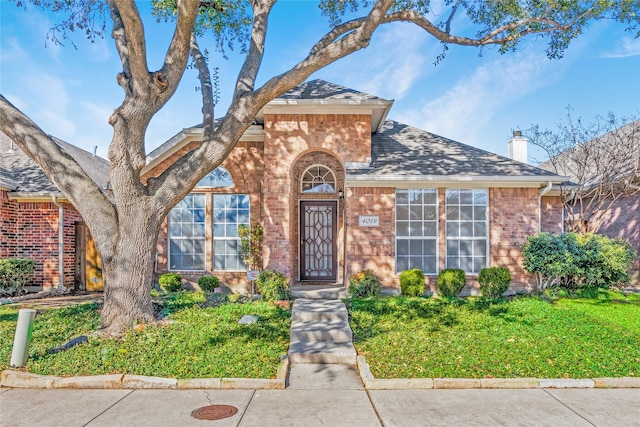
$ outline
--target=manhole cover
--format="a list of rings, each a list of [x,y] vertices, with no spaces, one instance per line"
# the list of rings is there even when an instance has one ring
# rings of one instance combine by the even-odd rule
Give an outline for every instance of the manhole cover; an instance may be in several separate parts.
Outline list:
[[[193,418],[204,420],[218,420],[234,416],[238,412],[238,408],[230,405],[209,405],[194,410],[191,414]]]

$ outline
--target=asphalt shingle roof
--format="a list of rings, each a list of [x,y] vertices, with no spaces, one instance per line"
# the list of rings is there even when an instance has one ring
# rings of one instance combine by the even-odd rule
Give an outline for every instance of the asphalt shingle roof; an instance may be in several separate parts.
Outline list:
[[[383,100],[381,98],[322,80],[318,79],[305,82],[283,94],[275,99],[320,99],[327,100],[332,99],[337,100],[339,99],[357,101],[374,100]]]
[[[380,130],[372,136],[372,157],[371,168],[350,170],[349,175],[376,178],[388,176],[404,176],[408,177],[465,175],[470,176],[536,176],[552,178],[559,178],[556,174],[489,152],[454,141],[450,139],[388,119]]]
[[[59,189],[49,180],[40,167],[15,144],[11,140],[8,136],[0,131],[0,180],[7,181],[12,184],[14,192],[27,195],[31,193],[36,194],[40,193],[51,194],[56,194],[60,193]],[[83,169],[100,187],[104,188],[109,180],[109,162],[82,149],[57,138],[53,137],[54,141],[76,160]]]

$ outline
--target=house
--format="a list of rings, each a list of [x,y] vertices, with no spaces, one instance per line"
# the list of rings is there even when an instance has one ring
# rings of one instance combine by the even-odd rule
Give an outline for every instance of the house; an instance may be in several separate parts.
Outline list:
[[[29,290],[36,291],[62,287],[89,290],[102,290],[102,278],[99,260],[89,232],[77,210],[45,175],[41,168],[4,134],[0,132],[0,258],[18,257],[36,260],[36,270]],[[107,161],[57,138],[52,139],[74,158],[96,183],[105,188],[109,178],[109,166]]]
[[[458,267],[467,271],[467,293],[478,291],[477,274],[483,266],[502,266],[510,268],[515,289],[531,288],[534,280],[523,270],[521,248],[527,237],[541,231],[560,232],[564,223],[559,195],[548,190],[567,180],[562,176],[388,119],[393,102],[320,80],[306,82],[265,105],[223,164],[208,175],[172,210],[164,224],[157,243],[157,273],[178,272],[193,283],[203,274],[213,274],[234,291],[247,292],[249,288],[239,251],[238,225],[260,223],[264,226],[263,266],[285,273],[295,285],[348,285],[350,275],[369,268],[382,278],[384,286],[399,287],[398,274],[405,269],[420,268],[428,275],[430,289],[435,290],[435,277],[442,268]],[[149,154],[142,180],[159,175],[178,156],[199,146],[203,131],[200,126],[186,128]]]
[[[559,189],[565,199],[565,225],[568,229],[586,227],[591,231],[612,238],[621,238],[627,240],[640,254],[640,120],[636,120],[584,143],[573,147],[553,157],[540,165],[543,169],[569,177],[570,181]],[[640,288],[640,256],[635,259],[631,268],[632,278],[631,284]]]

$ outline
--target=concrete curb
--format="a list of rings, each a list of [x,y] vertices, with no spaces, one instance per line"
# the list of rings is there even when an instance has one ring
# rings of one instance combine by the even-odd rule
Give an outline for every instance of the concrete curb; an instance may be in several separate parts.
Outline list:
[[[207,378],[181,379],[119,374],[105,375],[68,377],[46,376],[15,370],[5,370],[0,375],[0,387],[5,388],[38,389],[178,389],[182,390],[191,389],[285,389],[289,368],[289,358],[284,354],[277,370],[276,379],[230,378]]]
[[[553,388],[557,389],[576,388],[640,388],[640,377],[603,378],[585,379],[564,379],[510,378],[484,378],[480,379],[468,378],[418,378],[378,379],[374,377],[364,356],[357,356],[357,368],[362,381],[367,390],[387,390],[391,389],[398,390],[425,389],[536,389]]]

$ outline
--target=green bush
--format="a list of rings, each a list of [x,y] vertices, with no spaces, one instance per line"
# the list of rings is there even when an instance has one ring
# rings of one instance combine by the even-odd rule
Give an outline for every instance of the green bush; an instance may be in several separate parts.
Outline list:
[[[206,275],[199,278],[197,283],[201,290],[211,292],[215,290],[219,285],[220,281],[217,277],[209,275]]]
[[[636,255],[635,251],[629,243],[619,239],[613,240],[601,235],[589,234],[564,233],[559,234],[542,233],[527,238],[527,242],[522,249],[524,260],[523,265],[527,271],[536,275],[538,288],[541,290],[551,286],[561,286],[571,290],[587,286],[608,288],[626,283],[630,280],[629,269]]]
[[[36,263],[34,260],[18,258],[9,258],[5,259],[0,259],[0,295],[17,295],[24,292],[24,287],[30,280],[32,275],[35,271]]]
[[[437,281],[438,292],[440,296],[446,298],[453,298],[458,295],[465,285],[466,281],[466,275],[464,271],[460,269],[451,268],[440,271]]]
[[[481,295],[488,298],[495,298],[499,297],[509,288],[511,281],[511,276],[509,270],[503,267],[491,267],[487,268],[482,268],[479,273],[478,279],[480,284]]]
[[[424,294],[425,288],[425,277],[424,273],[421,269],[415,268],[417,269],[406,270],[402,272],[399,276],[401,291],[401,295],[414,296],[420,296]]]
[[[182,282],[182,276],[177,273],[167,273],[160,276],[159,280],[159,284],[162,289],[167,293],[171,292],[175,292],[180,290]]]
[[[271,301],[274,300],[286,300],[290,299],[289,279],[285,277],[284,274],[274,270],[263,270],[258,276],[256,282],[259,292],[265,300]]]
[[[374,274],[372,270],[367,269],[354,274],[350,278],[350,284],[348,290],[349,295],[353,298],[363,298],[380,295],[381,289],[382,287],[380,278]]]

